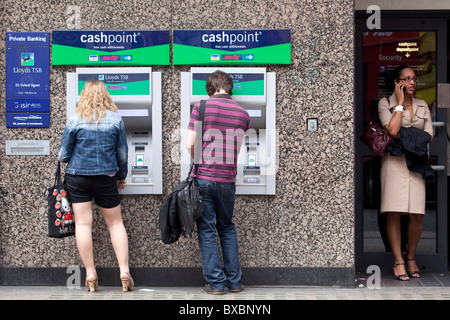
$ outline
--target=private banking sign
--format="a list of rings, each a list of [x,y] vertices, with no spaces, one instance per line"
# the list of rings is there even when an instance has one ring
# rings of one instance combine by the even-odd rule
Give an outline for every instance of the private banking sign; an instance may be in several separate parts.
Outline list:
[[[227,65],[278,64],[291,64],[291,34],[289,29],[272,30],[267,29],[265,30],[173,30],[173,65],[195,65],[204,64],[208,65],[215,64]]]
[[[119,30],[77,31],[52,31],[52,65],[113,65],[117,66],[136,65],[169,65],[170,61],[170,30]]]

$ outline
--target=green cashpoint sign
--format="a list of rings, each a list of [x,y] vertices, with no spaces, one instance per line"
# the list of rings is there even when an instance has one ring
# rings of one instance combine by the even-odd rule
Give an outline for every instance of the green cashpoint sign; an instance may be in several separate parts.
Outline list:
[[[72,30],[70,31],[52,31],[52,65],[92,65],[99,66],[103,65],[107,66],[148,65],[170,65],[170,30],[129,30],[123,31],[107,30],[86,31]]]
[[[247,65],[270,64],[291,64],[291,34],[289,29],[284,29],[280,30],[173,30],[173,65]]]

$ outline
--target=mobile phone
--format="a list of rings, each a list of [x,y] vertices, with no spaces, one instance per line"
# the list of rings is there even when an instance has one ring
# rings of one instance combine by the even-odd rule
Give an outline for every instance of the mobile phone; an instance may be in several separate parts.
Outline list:
[[[406,92],[406,86],[403,86],[403,92]],[[396,81],[394,82],[397,84],[400,82]]]

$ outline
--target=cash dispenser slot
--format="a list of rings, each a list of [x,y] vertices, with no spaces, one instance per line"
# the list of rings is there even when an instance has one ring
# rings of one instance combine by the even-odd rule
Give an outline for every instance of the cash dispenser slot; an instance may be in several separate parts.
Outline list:
[[[260,166],[244,166],[243,173],[243,177],[244,183],[260,183],[261,181],[261,173]]]
[[[132,182],[135,183],[148,183],[148,175],[149,173],[148,166],[132,166],[132,173],[131,171],[132,177]]]

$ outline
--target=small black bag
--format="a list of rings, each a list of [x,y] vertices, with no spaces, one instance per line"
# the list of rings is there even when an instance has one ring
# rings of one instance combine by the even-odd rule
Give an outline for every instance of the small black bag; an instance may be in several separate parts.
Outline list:
[[[61,180],[60,162],[58,161],[57,169],[56,171],[54,185],[48,189],[48,236],[54,238],[61,238],[74,235],[75,233],[75,222],[71,205],[65,185]]]
[[[185,181],[188,184],[177,193],[177,206],[181,227],[182,235],[192,235],[195,227],[195,221],[202,215],[204,208],[201,195],[198,189],[198,183],[196,178],[198,169],[198,165],[202,148],[202,141],[204,122],[204,117],[206,105],[206,101],[202,100],[200,105],[199,116],[199,120],[201,125],[201,129],[197,130],[197,138],[195,142],[195,146],[196,150],[194,163]],[[190,176],[192,169],[194,166],[194,172],[193,177]]]
[[[177,206],[181,227],[181,231],[184,236],[189,235],[191,236],[194,230],[195,226],[195,221],[202,215],[204,208],[202,201],[202,197],[198,189],[198,183],[196,177],[191,177],[187,176],[189,177],[184,181],[188,184],[177,193]],[[197,167],[197,163],[193,166]]]

